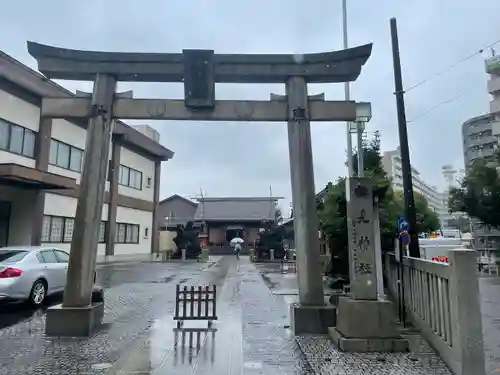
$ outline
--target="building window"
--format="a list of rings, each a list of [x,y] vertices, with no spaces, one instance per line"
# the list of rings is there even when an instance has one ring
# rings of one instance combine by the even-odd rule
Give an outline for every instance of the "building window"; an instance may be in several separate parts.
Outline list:
[[[75,222],[74,218],[48,215],[44,215],[42,226],[42,237],[41,242],[50,243],[71,243],[74,231],[74,224]],[[105,236],[106,222],[102,221],[101,224],[98,242],[103,244],[105,241]]]
[[[68,218],[65,220],[64,231],[64,235],[63,242],[71,242],[72,240],[73,233],[74,229],[74,219],[72,218]]]
[[[120,164],[119,171],[119,184],[125,186],[133,188],[138,190],[142,190],[142,172],[136,170],[126,166]]]
[[[105,241],[106,227],[106,222],[102,221],[101,222],[99,232],[98,242],[100,243],[104,243]]]
[[[52,165],[78,172],[82,172],[83,156],[83,150],[59,141],[54,139],[51,139],[49,163]]]
[[[126,243],[139,244],[139,225],[135,224],[121,223],[117,223],[115,239],[115,243]]]
[[[21,126],[14,124],[0,118],[0,149],[9,152],[32,158],[34,157],[35,137],[35,132]]]

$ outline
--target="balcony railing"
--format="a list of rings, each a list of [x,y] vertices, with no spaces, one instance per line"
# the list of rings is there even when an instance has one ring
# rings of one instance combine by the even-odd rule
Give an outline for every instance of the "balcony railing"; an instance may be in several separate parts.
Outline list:
[[[494,101],[490,101],[490,112],[493,114],[500,114],[500,100],[492,100]]]
[[[487,88],[489,93],[492,94],[496,92],[500,91],[500,77],[498,76],[493,76],[493,78],[487,81]]]

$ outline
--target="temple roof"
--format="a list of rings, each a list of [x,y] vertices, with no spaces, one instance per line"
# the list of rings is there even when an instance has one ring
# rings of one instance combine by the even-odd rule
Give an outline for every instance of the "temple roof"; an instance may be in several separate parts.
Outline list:
[[[283,198],[277,197],[222,197],[218,198],[200,198],[198,207],[195,216],[195,220],[218,221],[252,221],[275,220],[276,208],[275,202]]]

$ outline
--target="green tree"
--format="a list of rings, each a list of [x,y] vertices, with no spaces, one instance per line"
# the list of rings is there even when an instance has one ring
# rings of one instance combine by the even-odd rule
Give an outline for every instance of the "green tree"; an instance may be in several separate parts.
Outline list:
[[[346,280],[349,272],[346,200],[345,195],[345,178],[340,178],[334,183],[329,183],[326,187],[327,193],[322,202],[318,202],[318,211],[321,228],[327,237],[332,254],[332,259],[329,272],[335,277]],[[379,136],[377,135],[369,142],[365,142],[363,146],[365,176],[371,179],[374,189],[374,193],[379,199],[381,239],[383,250],[392,250],[396,234],[396,224],[398,216],[403,216],[404,210],[402,195],[398,192],[394,192],[391,187],[390,180],[383,169]],[[439,221],[435,213],[429,209],[427,202],[424,197],[416,195],[415,200],[417,212],[418,229],[422,231],[434,230],[439,228]],[[355,174],[357,172],[357,153],[354,157]]]
[[[424,196],[414,191],[414,199],[416,211],[417,227],[418,233],[423,233],[425,232],[438,230],[440,227],[440,223],[439,218],[435,211],[430,208],[426,199]],[[394,199],[396,200],[398,208],[398,214],[403,215],[404,211],[404,198],[402,192],[399,191],[394,194]]]
[[[449,200],[449,207],[451,211],[467,213],[469,217],[477,218],[485,224],[500,229],[500,180],[496,166],[488,165],[484,160],[479,160],[467,169],[466,175],[460,182],[459,187],[451,190]]]

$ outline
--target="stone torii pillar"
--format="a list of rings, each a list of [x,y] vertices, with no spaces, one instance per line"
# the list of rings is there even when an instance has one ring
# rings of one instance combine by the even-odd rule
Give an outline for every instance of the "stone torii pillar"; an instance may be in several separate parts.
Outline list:
[[[291,181],[294,222],[295,242],[297,250],[299,297],[300,306],[324,306],[323,277],[320,262],[320,247],[318,233],[319,224],[317,214],[315,185],[314,180],[313,159],[308,104],[307,82],[301,77],[291,77],[286,83],[286,90],[288,106],[288,137]]]
[[[58,336],[87,336],[101,323],[104,313],[104,302],[91,303],[99,232],[104,201],[106,177],[113,120],[112,111],[117,81],[114,76],[103,74],[96,74],[91,102],[91,114],[87,130],[84,166],[80,184],[80,199],[78,200],[75,217],[75,228],[79,229],[73,233],[67,277],[71,282],[66,282],[62,304],[48,309],[46,323],[46,334]]]
[[[313,158],[309,114],[309,102],[306,79],[297,76],[288,78],[286,85],[286,92],[288,108],[288,135],[290,167],[294,222],[295,244],[297,251],[297,275],[299,291],[299,303],[291,304],[291,328],[295,334],[314,333],[326,333],[329,327],[335,326],[335,307],[325,304],[322,268],[320,262],[320,246],[318,234],[319,224],[317,213]]]

